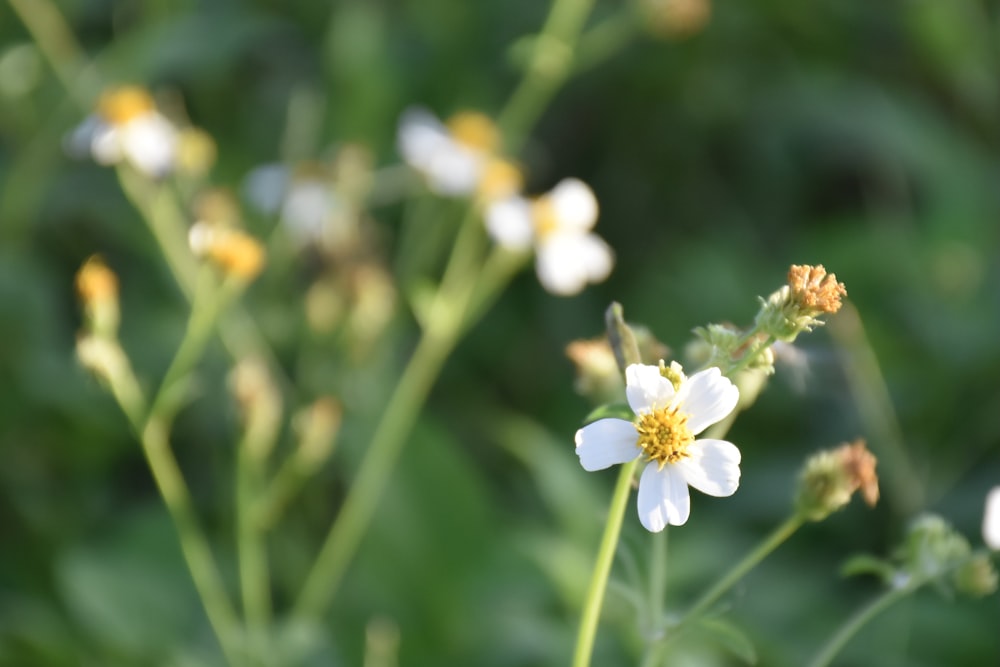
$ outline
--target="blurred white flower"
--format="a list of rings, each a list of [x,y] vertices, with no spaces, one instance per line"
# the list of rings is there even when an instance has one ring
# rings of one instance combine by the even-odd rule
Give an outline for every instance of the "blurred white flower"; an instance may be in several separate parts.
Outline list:
[[[447,196],[479,196],[487,201],[512,195],[519,191],[522,184],[521,171],[510,162],[500,157],[501,137],[494,123],[485,115],[470,111],[460,112],[443,123],[426,109],[410,108],[401,115],[398,134],[398,149],[405,162],[425,178],[430,189],[437,194]]]
[[[985,506],[982,530],[983,530],[983,538],[986,545],[993,550],[1000,550],[1000,485],[992,489],[987,495]]]
[[[626,369],[626,394],[628,402],[636,417],[634,421],[612,418],[598,420],[578,430],[575,437],[576,451],[585,470],[595,471],[643,457],[647,461],[639,482],[638,510],[641,524],[651,532],[660,532],[668,525],[682,526],[688,519],[690,510],[689,485],[711,496],[726,497],[735,493],[739,483],[741,454],[729,441],[694,438],[703,430],[727,417],[737,405],[739,391],[715,366],[685,378],[679,365],[675,363],[665,372],[673,378],[665,377],[658,366],[633,364]]]
[[[488,205],[485,215],[488,232],[499,245],[514,250],[525,250],[534,246],[536,253],[536,270],[540,281],[547,290],[558,295],[571,295],[580,292],[587,283],[601,282],[610,274],[614,261],[612,250],[603,240],[591,231],[598,217],[598,203],[591,189],[581,181],[573,178],[561,181],[551,192],[532,201],[515,195]]]
[[[172,123],[157,110],[153,98],[147,90],[136,86],[125,86],[106,91],[99,99],[96,112],[87,118],[71,132],[67,139],[67,150],[74,155],[90,155],[98,164],[109,165],[127,162],[140,171],[151,177],[161,177],[173,170],[178,140],[178,132]]]
[[[336,193],[333,175],[325,165],[317,163],[305,163],[294,168],[275,163],[260,166],[250,172],[244,181],[243,190],[248,201],[259,210],[268,214],[276,214],[294,242],[299,246],[327,241],[335,246],[353,230],[343,228],[350,225],[340,224],[345,216],[340,215],[343,206]]]

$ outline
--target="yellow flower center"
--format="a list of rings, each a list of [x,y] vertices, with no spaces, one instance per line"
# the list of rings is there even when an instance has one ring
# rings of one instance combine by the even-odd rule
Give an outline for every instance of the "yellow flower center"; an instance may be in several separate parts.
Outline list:
[[[543,196],[533,201],[531,207],[533,220],[537,237],[543,238],[551,234],[560,228],[560,221],[555,207],[549,197]]]
[[[500,147],[500,138],[499,131],[491,120],[483,114],[475,112],[460,112],[449,119],[446,124],[450,133],[455,140],[469,148],[488,153],[494,153]]]
[[[155,109],[155,104],[150,94],[143,88],[136,86],[124,86],[103,93],[98,102],[98,112],[105,120],[114,125],[122,125]]]
[[[661,469],[668,463],[674,464],[689,455],[687,449],[694,440],[694,436],[687,425],[689,414],[680,412],[675,408],[662,408],[640,415],[635,424],[638,435],[637,445],[641,447],[650,461],[656,461]]]
[[[487,164],[484,170],[478,187],[479,193],[485,200],[490,201],[512,195],[520,191],[523,184],[523,179],[520,171],[513,163],[499,159],[491,159]]]

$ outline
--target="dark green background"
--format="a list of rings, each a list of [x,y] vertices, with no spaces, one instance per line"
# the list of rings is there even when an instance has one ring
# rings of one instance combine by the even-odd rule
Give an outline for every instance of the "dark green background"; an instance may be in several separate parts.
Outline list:
[[[978,545],[983,497],[1000,479],[1000,15],[996,2],[968,0],[721,0],[706,31],[686,39],[662,40],[639,31],[620,51],[573,78],[546,112],[522,155],[535,193],[570,175],[590,183],[602,205],[598,230],[616,250],[617,266],[609,281],[569,300],[549,296],[526,271],[468,337],[447,366],[318,641],[306,640],[313,664],[361,665],[365,624],[378,616],[399,625],[401,665],[565,665],[614,473],[584,474],[572,452],[572,435],[590,406],[572,392],[573,371],[562,350],[567,341],[600,333],[603,310],[612,299],[678,350],[694,327],[714,320],[746,324],[791,263],[822,263],[845,282],[878,356],[916,474],[904,481]],[[83,117],[43,61],[2,74],[23,84],[0,101],[0,665],[211,665],[221,661],[141,453],[114,402],[73,360],[79,317],[72,276],[85,257],[100,251],[122,277],[123,340],[141,376],[151,383],[161,376],[183,329],[187,309],[141,220],[121,194],[112,171],[64,157],[61,138]],[[395,124],[402,109],[420,103],[443,115],[470,107],[496,114],[518,80],[516,42],[540,27],[547,8],[534,0],[376,2],[67,0],[57,3],[108,81],[135,81],[180,97],[193,122],[213,134],[221,150],[213,181],[235,188],[253,166],[351,141],[367,143],[382,166],[395,163]],[[678,611],[787,514],[798,467],[813,450],[865,435],[877,455],[883,445],[860,416],[844,356],[826,331],[800,339],[813,371],[801,393],[780,375],[729,434],[744,455],[742,487],[731,500],[695,496],[690,523],[670,533],[669,607]],[[335,390],[351,409],[336,457],[307,491],[272,543],[276,604],[287,606],[349,480],[371,425],[414,339],[415,326],[404,312],[366,367],[337,362],[335,345],[306,340],[300,297],[307,283],[301,270],[267,273],[247,297],[299,387],[292,404]],[[854,608],[880,590],[875,579],[841,580],[836,569],[850,553],[891,551],[911,512],[887,493],[876,511],[856,503],[821,525],[808,525],[729,596],[730,615],[757,645],[761,665],[800,665]],[[1000,658],[998,599],[949,599],[924,590],[863,630],[836,664],[921,667],[995,664]],[[205,365],[203,395],[179,417],[174,444],[224,567],[234,582],[230,467],[237,420],[224,390],[224,354],[213,348]],[[627,606],[612,592],[593,664],[631,664],[639,640]],[[294,155],[280,154],[289,101],[296,94],[321,102],[319,124]],[[693,636],[667,665],[739,665],[731,654]],[[0,58],[29,37],[5,2],[0,5]],[[642,562],[650,542],[629,508],[622,544]],[[390,254],[402,207],[375,209]],[[598,2],[591,24],[632,10],[626,2]]]

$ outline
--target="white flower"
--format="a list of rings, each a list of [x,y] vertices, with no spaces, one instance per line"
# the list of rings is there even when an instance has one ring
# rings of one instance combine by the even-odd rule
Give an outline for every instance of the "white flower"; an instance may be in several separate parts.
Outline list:
[[[547,290],[558,295],[571,295],[580,292],[587,283],[601,282],[609,275],[614,263],[613,253],[608,245],[591,231],[598,217],[598,203],[591,189],[582,181],[570,178],[562,181],[549,193],[532,201],[516,196],[499,200],[488,207],[485,214],[487,229],[493,239],[502,246],[514,250],[525,250],[534,245],[536,253],[536,270],[540,281]]]
[[[488,117],[476,112],[460,112],[444,123],[423,108],[412,108],[405,111],[400,120],[398,136],[398,149],[405,162],[424,176],[430,189],[437,194],[447,196],[470,196],[477,194],[488,200],[512,195],[520,189],[522,180],[520,172],[513,164],[499,157],[500,141],[499,131]]]
[[[255,167],[246,177],[243,188],[247,200],[263,213],[278,214],[281,222],[296,245],[303,246],[313,243],[329,242],[333,247],[342,244],[353,231],[342,212],[343,206],[335,191],[332,173],[322,164],[306,163],[294,169],[275,163]]]
[[[147,91],[139,87],[127,86],[107,91],[100,98],[97,111],[86,119],[67,137],[67,147],[70,152],[79,155],[89,154],[98,164],[111,165],[125,161],[148,176],[161,177],[173,170],[178,144],[178,131],[170,121],[157,111],[154,101]]]
[[[987,495],[985,506],[982,530],[985,544],[993,550],[1000,550],[1000,485],[992,489]]]
[[[626,368],[626,393],[629,405],[637,417],[634,421],[612,418],[598,420],[578,430],[575,437],[576,451],[585,470],[595,471],[643,457],[647,461],[639,482],[638,509],[641,523],[649,531],[660,532],[668,525],[682,526],[688,519],[690,508],[689,485],[708,495],[723,497],[731,496],[739,485],[741,456],[737,447],[728,441],[694,438],[703,430],[728,416],[737,405],[739,390],[714,366],[687,378],[675,363],[671,367],[678,386],[663,375],[657,366],[634,364]]]

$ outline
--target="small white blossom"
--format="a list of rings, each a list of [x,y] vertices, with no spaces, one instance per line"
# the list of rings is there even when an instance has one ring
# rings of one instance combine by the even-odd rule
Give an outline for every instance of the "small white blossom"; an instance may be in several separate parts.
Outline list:
[[[570,295],[578,293],[588,284],[602,281],[609,275],[614,263],[613,253],[608,245],[591,231],[598,217],[598,203],[591,189],[580,180],[571,178],[559,182],[552,191],[532,201],[518,196],[509,197],[498,201],[488,207],[485,215],[488,232],[497,243],[512,250],[525,250],[534,246],[536,254],[536,270],[540,281],[547,290],[558,295]]]
[[[735,492],[739,485],[741,455],[736,446],[724,440],[694,438],[697,434],[728,416],[735,409],[739,396],[739,390],[714,366],[687,378],[676,364],[670,367],[677,386],[656,366],[633,364],[626,369],[626,394],[628,402],[636,417],[634,421],[612,418],[598,420],[578,430],[575,437],[576,451],[585,470],[595,471],[643,457],[647,462],[639,479],[638,510],[641,524],[651,532],[660,532],[668,525],[682,526],[688,519],[690,510],[689,486],[716,497],[727,497]]]
[[[139,87],[127,86],[104,93],[99,101],[97,111],[75,128],[67,139],[67,149],[73,154],[91,156],[98,164],[111,165],[126,162],[150,177],[162,177],[173,169],[177,151],[179,133],[173,124],[157,110],[154,101],[147,91]]]
[[[443,123],[426,109],[412,108],[405,111],[400,120],[398,136],[398,149],[405,162],[424,177],[430,190],[442,196],[463,197],[478,195],[489,201],[514,194],[520,189],[522,179],[519,169],[499,156],[500,133],[491,120],[482,114],[474,112],[462,112]]]
[[[983,530],[983,538],[986,545],[993,550],[1000,550],[1000,485],[992,489],[987,495],[985,506],[982,530]]]

